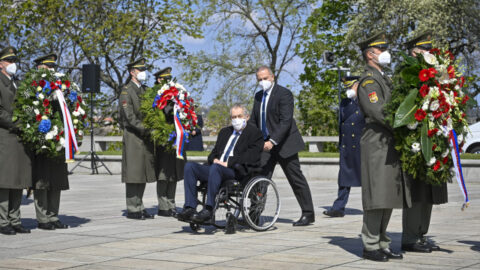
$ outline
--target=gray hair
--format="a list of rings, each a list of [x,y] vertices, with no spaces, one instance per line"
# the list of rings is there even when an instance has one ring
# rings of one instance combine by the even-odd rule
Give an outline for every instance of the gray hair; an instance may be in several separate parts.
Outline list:
[[[270,67],[269,67],[265,65],[262,66],[261,66],[257,69],[256,73],[257,73],[264,70],[268,70],[268,71],[270,75],[274,75],[273,72]]]
[[[247,109],[245,105],[237,103],[238,104],[234,104],[231,108],[230,110],[230,114],[231,116],[231,111],[234,109],[241,109],[243,110],[243,114],[245,117],[249,116],[248,110]]]

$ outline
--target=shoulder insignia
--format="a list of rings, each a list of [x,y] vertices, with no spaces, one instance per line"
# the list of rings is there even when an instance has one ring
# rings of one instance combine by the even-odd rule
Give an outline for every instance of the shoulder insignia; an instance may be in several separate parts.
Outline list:
[[[378,101],[378,97],[375,91],[369,94],[368,95],[369,99],[371,103],[377,103]]]
[[[373,84],[374,82],[374,80],[373,80],[369,79],[371,80],[366,80],[362,83],[362,87],[364,87],[369,84]]]
[[[123,95],[127,95],[129,93],[126,91],[122,91],[121,94]]]

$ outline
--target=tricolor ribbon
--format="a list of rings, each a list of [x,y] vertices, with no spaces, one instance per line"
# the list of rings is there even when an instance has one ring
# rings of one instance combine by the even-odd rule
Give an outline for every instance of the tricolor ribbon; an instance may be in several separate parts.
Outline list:
[[[452,149],[451,153],[457,182],[464,197],[464,202],[462,206],[462,211],[469,206],[469,202],[467,189],[465,183],[462,171],[462,168],[460,158],[458,143],[456,132],[452,129],[450,132],[449,137],[449,141],[452,148]]]
[[[183,159],[183,149],[186,137],[185,135],[185,131],[182,124],[180,120],[180,116],[178,110],[178,106],[176,103],[174,106],[174,123],[176,131],[176,139],[175,143],[176,151],[176,158],[181,159]]]
[[[78,146],[77,141],[75,135],[75,131],[73,127],[73,124],[69,110],[63,94],[61,90],[55,90],[56,95],[59,102],[62,113],[64,126],[65,151],[66,163],[74,162],[74,153],[78,153]]]

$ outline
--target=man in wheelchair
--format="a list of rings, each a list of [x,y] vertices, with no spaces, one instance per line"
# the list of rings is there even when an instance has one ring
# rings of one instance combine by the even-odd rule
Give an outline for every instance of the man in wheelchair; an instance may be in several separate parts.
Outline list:
[[[183,221],[207,224],[211,223],[213,210],[215,203],[215,198],[220,188],[222,181],[233,179],[241,180],[248,173],[244,168],[255,168],[260,166],[260,158],[264,143],[262,132],[254,126],[246,124],[249,117],[247,109],[242,105],[234,105],[230,111],[231,125],[220,130],[216,143],[212,151],[208,157],[208,164],[205,165],[193,162],[187,162],[184,169],[184,179],[185,201],[183,211],[177,215],[178,220]],[[197,180],[201,182],[207,182],[207,199],[203,210],[197,213],[196,208],[198,203],[197,196]]]

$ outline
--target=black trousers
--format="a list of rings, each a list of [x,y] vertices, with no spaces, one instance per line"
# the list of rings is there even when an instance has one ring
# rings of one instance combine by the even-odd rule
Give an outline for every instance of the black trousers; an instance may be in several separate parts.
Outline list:
[[[287,158],[283,158],[279,155],[277,151],[273,150],[270,152],[262,152],[261,161],[263,173],[266,177],[271,178],[273,174],[276,164],[279,163],[283,171],[287,178],[290,185],[299,204],[303,214],[310,214],[314,215],[314,210],[312,198],[310,189],[308,183],[301,170],[300,165],[298,154],[295,154]]]

